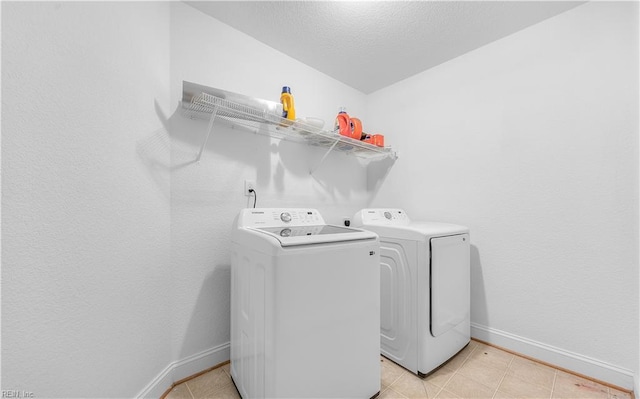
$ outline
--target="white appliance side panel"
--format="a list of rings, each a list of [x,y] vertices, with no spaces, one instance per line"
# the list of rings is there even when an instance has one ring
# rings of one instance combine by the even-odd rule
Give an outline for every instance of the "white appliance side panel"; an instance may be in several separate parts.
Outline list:
[[[369,398],[380,392],[380,300],[379,241],[373,240],[367,242],[355,242],[283,249],[274,269],[274,317],[268,328],[273,330],[272,337],[274,356],[268,360],[266,397],[281,398]]]
[[[432,336],[436,337],[452,329],[466,319],[469,319],[470,311],[470,247],[468,234],[434,238],[430,239],[431,251],[431,319],[430,328]]]
[[[239,259],[238,244],[232,243],[231,251],[230,258],[231,256],[230,307],[230,357],[231,363],[230,365],[231,375],[239,375],[235,369],[238,364],[239,354],[239,339],[240,335],[239,328],[239,318],[237,294],[239,280],[237,275],[237,271]]]
[[[417,283],[416,256],[416,241],[397,241],[391,242],[381,238],[380,269],[381,310],[380,339],[381,353],[388,358],[412,371],[417,373],[416,320]]]
[[[232,251],[231,278],[231,373],[242,397],[264,397],[265,381],[265,306],[269,299],[265,297],[266,282],[265,277],[266,269],[273,258],[266,256],[250,249],[233,244]]]

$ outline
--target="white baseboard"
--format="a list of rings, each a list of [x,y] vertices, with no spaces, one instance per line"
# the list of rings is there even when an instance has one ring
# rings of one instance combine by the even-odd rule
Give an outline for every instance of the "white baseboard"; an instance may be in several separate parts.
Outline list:
[[[595,359],[579,354],[502,331],[471,322],[471,336],[477,339],[541,361],[613,385],[629,390],[634,390],[634,375],[633,371],[626,369]]]
[[[152,398],[156,399],[161,397],[167,389],[171,387],[173,383],[224,362],[230,360],[230,342],[220,345],[171,363],[148,384],[135,398]]]

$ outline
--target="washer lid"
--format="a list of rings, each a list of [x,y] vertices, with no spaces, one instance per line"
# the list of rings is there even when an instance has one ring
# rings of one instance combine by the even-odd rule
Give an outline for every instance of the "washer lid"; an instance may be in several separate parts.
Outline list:
[[[348,241],[376,239],[376,233],[359,229],[343,227],[331,225],[315,225],[311,226],[261,227],[259,228],[249,227],[245,229],[254,230],[275,237],[280,243],[282,247],[340,242]]]

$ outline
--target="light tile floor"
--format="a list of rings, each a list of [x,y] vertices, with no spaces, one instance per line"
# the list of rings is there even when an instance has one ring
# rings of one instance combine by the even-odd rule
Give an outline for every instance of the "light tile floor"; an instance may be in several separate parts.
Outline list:
[[[423,379],[381,356],[381,388],[380,399],[397,398],[545,398],[584,399],[632,399],[631,394],[617,390],[571,374],[543,365],[472,340],[466,348],[435,372]],[[188,399],[211,398],[238,399],[240,398],[231,380],[229,363],[174,387],[164,399]]]

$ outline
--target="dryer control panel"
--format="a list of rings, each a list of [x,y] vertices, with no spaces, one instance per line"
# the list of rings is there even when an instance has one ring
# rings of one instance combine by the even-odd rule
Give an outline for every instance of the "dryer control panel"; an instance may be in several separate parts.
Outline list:
[[[317,210],[304,208],[251,208],[247,209],[243,209],[240,214],[238,220],[238,227],[276,227],[299,226],[310,226],[325,225],[324,220]]]
[[[361,209],[354,217],[354,224],[359,226],[364,225],[404,226],[409,224],[410,220],[407,214],[403,210],[399,209],[375,208],[370,209]]]

